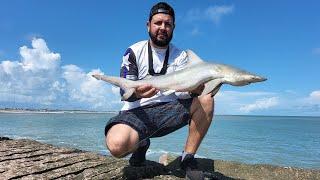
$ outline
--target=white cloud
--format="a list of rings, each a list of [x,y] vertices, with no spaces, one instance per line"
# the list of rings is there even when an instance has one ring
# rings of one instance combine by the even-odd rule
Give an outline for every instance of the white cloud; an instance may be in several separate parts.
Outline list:
[[[316,91],[312,91],[308,96],[308,97],[303,98],[299,100],[300,105],[299,103],[299,105],[306,106],[311,106],[313,107],[315,105],[320,106],[320,90],[314,90]]]
[[[248,99],[250,100],[255,99],[261,97],[271,96],[275,96],[276,94],[277,93],[267,92],[260,91],[248,92],[230,91],[219,91],[215,97],[222,101],[238,101],[242,99]]]
[[[59,53],[51,52],[46,43],[43,39],[32,39],[32,47],[22,46],[20,49],[21,61],[16,61],[8,60],[0,62],[0,105],[6,102],[15,102],[15,104],[30,104],[34,107],[51,106],[57,106],[67,108],[75,108],[92,109],[109,110],[118,108],[119,103],[116,103],[118,107],[114,107],[110,100],[120,98],[114,94],[110,86],[105,83],[98,81],[90,76],[94,73],[101,73],[101,70],[93,70],[87,73],[77,66],[73,65],[60,66],[61,57]]]
[[[186,15],[186,21],[191,22],[203,21],[207,20],[211,21],[216,25],[220,23],[222,17],[229,14],[233,13],[234,9],[234,6],[232,5],[229,6],[225,5],[219,6],[215,5],[217,6],[209,6],[208,8],[204,9],[195,8],[188,11]]]
[[[215,98],[216,102],[215,111],[218,114],[255,114],[278,115],[286,115],[301,116],[305,115],[316,116],[320,116],[320,90],[315,90],[305,95],[300,92],[296,90],[285,90],[282,92],[275,93],[273,92],[249,92],[227,91],[219,91]]]
[[[55,89],[50,87],[53,82],[57,81],[56,73],[57,73],[60,62],[60,56],[58,53],[54,53],[49,50],[44,40],[42,39],[32,39],[32,49],[25,46],[20,48],[21,61],[12,61],[8,60],[0,62],[0,92],[4,92],[7,93],[8,97],[13,97],[14,101],[23,103],[26,102],[31,102],[45,104],[51,104],[51,101],[55,99],[56,96],[54,94]]]
[[[254,113],[259,114],[260,111],[266,109],[262,106],[267,107],[267,103],[268,104],[270,108],[272,104],[273,103],[277,101],[278,103],[277,93],[270,92],[256,91],[250,92],[228,91],[219,91],[215,97],[216,105],[216,110],[217,114],[243,114]],[[271,99],[268,103],[267,99]]]
[[[78,67],[74,65],[69,65],[62,67],[63,71],[63,77],[66,81],[66,85],[70,101],[76,101],[82,103],[86,103],[92,105],[92,109],[101,108],[105,107],[110,105],[108,97],[109,98],[115,97],[119,98],[121,97],[115,95],[111,86],[102,81],[98,81],[91,76],[96,73],[103,74],[100,70],[93,70],[88,73],[84,72]]]
[[[240,111],[242,111],[246,113],[249,113],[256,110],[262,110],[267,109],[271,107],[273,107],[277,105],[278,105],[279,101],[278,103],[278,97],[272,97],[270,98],[259,99],[257,100],[252,104],[248,104],[241,107],[240,106]]]
[[[118,87],[112,86],[112,91],[114,95],[119,95],[120,91],[120,88]]]
[[[216,6],[210,7],[205,10],[205,15],[216,24],[219,24],[220,20],[221,20],[222,16],[232,13],[234,9],[234,8],[233,4],[232,6]]]
[[[18,70],[19,67],[20,69],[21,64],[19,62],[15,61],[14,62],[8,61],[2,61],[1,64],[1,66],[0,66],[2,70],[2,72],[3,72],[9,75],[14,75],[14,72]]]
[[[302,116],[300,115],[316,116],[320,116],[320,90],[315,90],[307,94],[302,94],[295,90],[293,94],[291,91],[282,93],[280,94],[280,98],[279,103],[276,108],[274,108],[278,114],[280,113],[286,115],[297,115]]]
[[[47,46],[46,42],[42,39],[33,39],[32,42],[32,48],[29,48],[25,46],[21,47],[20,48],[20,54],[22,57],[22,66],[24,70],[38,71],[41,70],[50,70],[58,68],[60,57],[61,59],[60,54],[51,52]]]
[[[273,95],[277,93],[269,92],[261,91],[257,91],[245,92],[233,91],[224,91],[220,93],[220,96],[228,96],[232,95],[230,96],[244,97],[259,96]]]
[[[320,104],[320,90],[316,90],[318,91],[314,91],[310,93],[310,96],[309,96],[312,101],[318,101]]]
[[[196,9],[190,9],[187,13],[185,19],[185,20],[189,22],[200,21],[198,20],[204,19],[204,15],[202,11],[201,10],[197,8],[198,9],[194,8]]]

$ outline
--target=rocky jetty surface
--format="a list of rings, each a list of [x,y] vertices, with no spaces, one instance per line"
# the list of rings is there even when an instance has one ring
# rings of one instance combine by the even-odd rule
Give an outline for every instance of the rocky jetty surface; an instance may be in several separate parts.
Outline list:
[[[184,172],[179,169],[177,158],[171,157],[166,166],[156,162],[148,161],[147,166],[137,168],[129,166],[127,159],[118,159],[93,153],[71,148],[59,147],[42,143],[32,140],[24,139],[14,140],[4,137],[0,137],[0,179],[92,179],[184,179]],[[320,179],[320,170],[303,169],[287,167],[281,167],[269,165],[252,165],[234,162],[208,159],[197,159],[199,165],[199,169],[205,172],[205,179],[220,179],[224,180],[235,179],[281,179]]]

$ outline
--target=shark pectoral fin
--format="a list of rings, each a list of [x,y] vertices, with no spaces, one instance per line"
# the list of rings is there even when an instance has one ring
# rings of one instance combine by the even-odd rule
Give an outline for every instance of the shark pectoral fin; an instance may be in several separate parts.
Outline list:
[[[218,92],[218,91],[220,88],[222,84],[220,79],[215,79],[210,81],[206,83],[205,82],[205,87],[203,91],[202,92],[201,96],[204,95],[209,94],[209,93],[213,94],[212,96]],[[213,93],[214,91],[214,94]]]
[[[219,84],[219,85],[215,87],[215,88],[211,93],[211,97],[215,96],[215,94],[219,91],[221,86],[222,86],[222,83]]]
[[[135,88],[131,88],[129,89],[125,89],[125,92],[121,98],[121,101],[125,101],[129,99],[135,91]]]
[[[177,92],[174,90],[167,90],[161,93],[166,96],[167,96],[171,94]]]

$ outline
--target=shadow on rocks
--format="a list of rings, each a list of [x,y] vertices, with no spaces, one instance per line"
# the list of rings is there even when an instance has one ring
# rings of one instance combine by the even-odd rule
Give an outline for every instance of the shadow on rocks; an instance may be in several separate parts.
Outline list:
[[[159,163],[152,161],[147,161],[147,165],[142,167],[136,167],[128,166],[123,169],[124,180],[125,179],[150,179],[154,178],[158,176],[164,176],[164,174],[167,178],[169,177],[173,179],[176,179],[185,178],[185,174],[186,175],[184,171],[180,169],[180,162],[179,158],[176,158],[170,162],[167,166],[165,166]],[[204,179],[226,180],[235,180],[234,178],[228,177],[223,174],[219,172],[215,172],[214,164],[214,160],[197,158],[198,166],[198,170],[204,172]]]
[[[7,137],[0,137],[0,141],[7,140],[13,140]]]
[[[123,178],[126,179],[138,179],[153,178],[157,176],[164,175],[168,175],[169,173],[168,169],[163,165],[159,163],[152,161],[148,161],[147,159],[146,166],[136,167],[130,166],[124,167],[123,172]]]

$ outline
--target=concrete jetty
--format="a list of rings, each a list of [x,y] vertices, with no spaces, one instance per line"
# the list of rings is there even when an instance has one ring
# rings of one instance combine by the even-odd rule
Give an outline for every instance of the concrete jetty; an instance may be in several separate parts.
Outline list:
[[[149,160],[146,167],[129,167],[127,159],[118,159],[94,153],[71,148],[59,147],[53,145],[41,143],[33,140],[25,139],[12,140],[4,137],[0,137],[0,179],[92,179],[180,179],[184,179],[184,172],[179,169],[177,158],[171,157],[167,166]],[[279,180],[296,179],[313,179],[311,180],[320,179],[320,170],[303,169],[288,167],[281,167],[269,165],[252,165],[235,162],[206,159],[197,159],[200,170],[205,171],[205,179],[217,179],[221,180],[242,179],[275,179]]]

